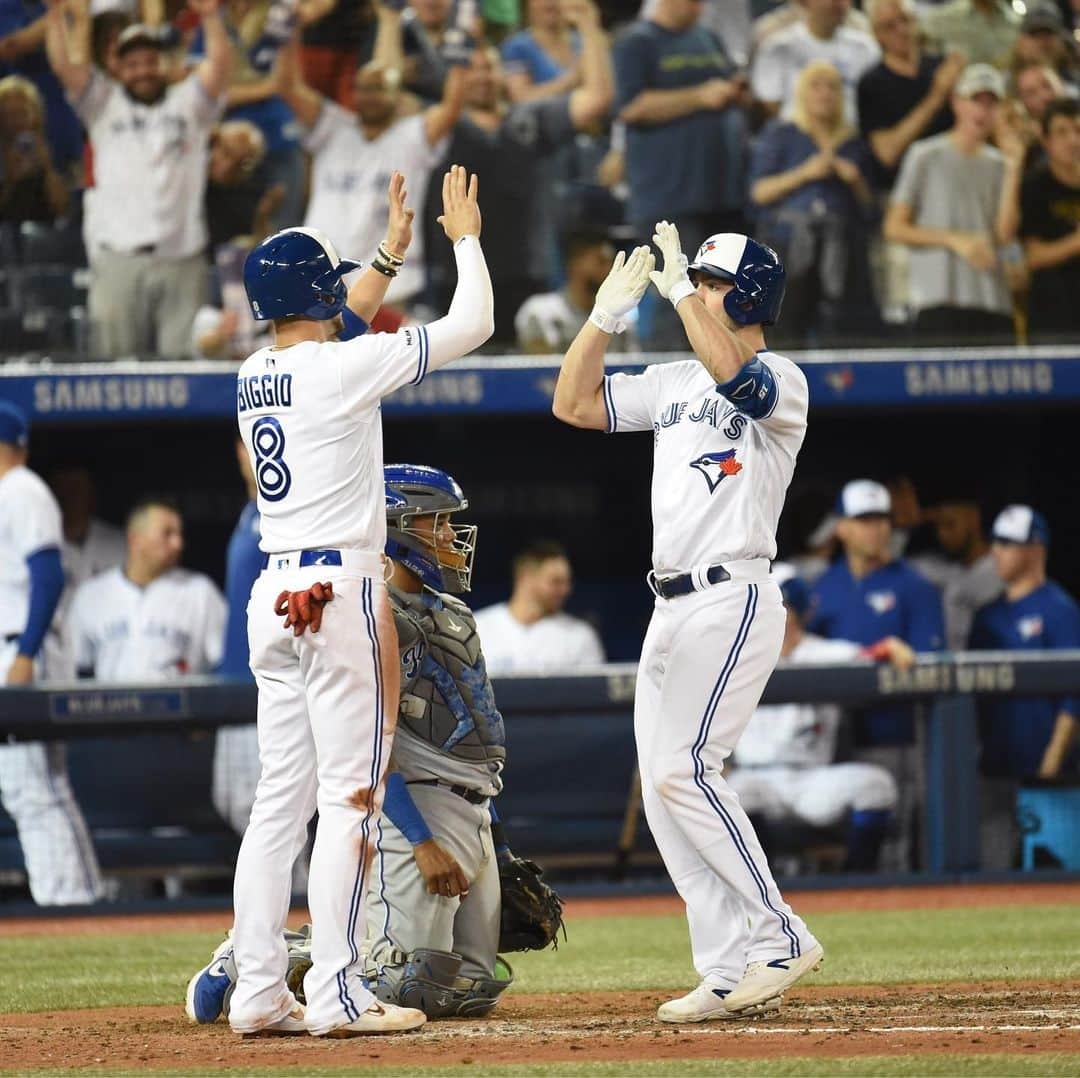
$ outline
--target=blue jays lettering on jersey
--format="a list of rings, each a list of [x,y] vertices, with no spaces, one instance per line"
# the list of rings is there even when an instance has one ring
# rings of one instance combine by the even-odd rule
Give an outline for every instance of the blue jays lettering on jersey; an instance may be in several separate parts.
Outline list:
[[[1036,775],[1059,713],[1063,711],[1080,718],[1080,701],[1075,697],[1003,697],[981,697],[978,702],[981,749],[981,771],[990,776],[1030,777]],[[1028,595],[1013,602],[1003,596],[984,607],[976,614],[969,643],[972,650],[1044,650],[1080,647],[1080,608],[1072,597],[1053,581],[1049,581]]]
[[[853,577],[845,557],[834,562],[818,581],[813,591],[808,631],[830,639],[843,639],[869,646],[888,636],[897,636],[918,652],[938,651],[944,645],[944,616],[939,594],[929,582],[902,560],[896,560],[859,579]],[[866,710],[860,714],[859,739],[863,745],[907,744],[911,742],[914,731],[911,705],[890,705]]]
[[[259,548],[260,532],[260,519],[256,501],[251,501],[244,508],[229,541],[227,555],[225,590],[228,610],[224,649],[220,672],[228,677],[251,679],[247,625],[247,606],[253,583],[261,571],[264,557]]]

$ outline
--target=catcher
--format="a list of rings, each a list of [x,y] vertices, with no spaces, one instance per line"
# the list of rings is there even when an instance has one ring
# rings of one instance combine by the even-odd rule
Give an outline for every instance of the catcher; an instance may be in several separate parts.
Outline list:
[[[452,594],[469,591],[477,527],[452,523],[451,515],[469,505],[457,483],[443,471],[414,464],[385,467],[390,595],[399,639],[401,692],[398,721],[368,893],[366,949],[377,996],[384,1001],[422,1009],[429,1018],[487,1015],[513,979],[512,969],[497,953],[542,948],[554,942],[562,921],[560,899],[543,881],[537,865],[512,856],[491,799],[501,791],[505,748],[503,719],[496,708],[471,610]],[[189,983],[186,1010],[193,1022],[214,1022],[226,1010],[235,972],[227,939]],[[323,605],[334,598],[329,584],[279,596],[277,609],[296,634],[319,630]],[[289,984],[296,993],[309,962],[310,938],[304,933],[289,933]]]

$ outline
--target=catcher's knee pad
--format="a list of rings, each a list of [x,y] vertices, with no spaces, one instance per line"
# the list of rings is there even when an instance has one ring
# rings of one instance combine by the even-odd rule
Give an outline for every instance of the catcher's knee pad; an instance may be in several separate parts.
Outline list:
[[[514,978],[512,968],[501,956],[496,958],[494,975],[490,978],[457,978],[458,987],[455,992],[458,1003],[457,1008],[453,1013],[462,1017],[481,1017],[487,1015],[494,1007],[502,993],[510,986]]]
[[[457,974],[462,962],[462,956],[455,953],[426,949],[417,949],[407,956],[403,965],[396,967],[384,967],[378,978],[376,994],[382,1001],[422,1010],[428,1018],[435,1019],[457,1014]]]
[[[307,1005],[303,984],[304,978],[312,965],[311,954],[311,938],[310,925],[306,925],[298,932],[286,931],[285,935],[288,951],[288,964],[286,974],[286,984],[299,1003]]]

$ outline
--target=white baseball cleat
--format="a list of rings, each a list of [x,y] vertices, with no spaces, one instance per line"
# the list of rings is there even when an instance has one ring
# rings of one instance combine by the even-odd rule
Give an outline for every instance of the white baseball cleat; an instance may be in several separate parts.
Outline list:
[[[376,1001],[355,1020],[317,1035],[334,1038],[342,1038],[370,1034],[379,1034],[410,1031],[422,1027],[427,1021],[426,1015],[420,1010]]]
[[[739,1012],[748,1007],[759,1004],[782,993],[792,986],[806,974],[819,968],[823,963],[824,951],[820,944],[816,943],[811,948],[797,957],[749,963],[741,981],[724,1000],[724,1006],[728,1011]]]
[[[724,1004],[731,991],[703,982],[699,986],[683,997],[666,1002],[657,1009],[657,1020],[672,1024],[696,1023],[714,1020],[731,1020],[764,1016],[779,1013],[782,998],[778,995],[759,1004],[735,1011],[728,1010]]]
[[[287,1036],[307,1033],[304,1008],[298,1002],[288,1014],[274,1022],[257,1030],[246,1032],[242,1036],[249,1037],[274,1036]]]

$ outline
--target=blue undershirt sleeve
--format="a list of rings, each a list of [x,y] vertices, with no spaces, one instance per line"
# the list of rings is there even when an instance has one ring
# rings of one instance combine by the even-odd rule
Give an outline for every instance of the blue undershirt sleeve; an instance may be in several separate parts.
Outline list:
[[[391,772],[387,777],[383,808],[384,813],[413,846],[434,838],[431,831],[408,791],[405,781],[400,772]]]
[[[37,655],[50,625],[64,586],[64,577],[59,548],[49,547],[37,551],[26,559],[30,577],[30,594],[29,611],[25,628],[18,642],[18,654],[33,658]]]

